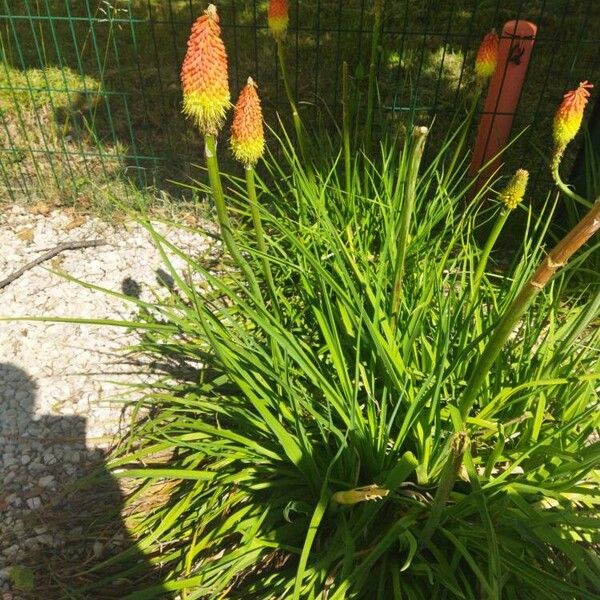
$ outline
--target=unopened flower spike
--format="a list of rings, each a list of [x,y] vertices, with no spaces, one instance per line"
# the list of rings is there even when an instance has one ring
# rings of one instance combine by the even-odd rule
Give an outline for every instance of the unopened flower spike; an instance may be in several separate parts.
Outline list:
[[[515,173],[499,196],[500,201],[503,203],[508,210],[514,210],[522,201],[526,191],[529,175],[528,171],[523,169],[518,169]]]
[[[235,158],[241,162],[247,167],[253,167],[263,155],[265,146],[262,111],[256,85],[250,76],[246,85],[241,91],[235,107],[231,133],[231,148]]]
[[[216,7],[211,3],[203,15],[198,18],[193,25],[181,71],[181,80],[183,91],[183,113],[194,121],[204,135],[216,135],[224,123],[226,112],[230,105],[227,57],[221,34]]]
[[[289,22],[289,13],[287,0],[270,0],[268,8],[268,24],[273,37],[277,40],[282,40],[286,35]]]
[[[555,145],[555,150],[561,153],[568,144],[577,134],[582,123],[585,106],[587,105],[590,94],[589,90],[594,86],[585,80],[579,84],[577,89],[570,91],[565,94],[561,103],[555,115],[553,125],[553,134]]]
[[[498,60],[498,54],[499,40],[494,30],[484,36],[477,53],[475,61],[475,72],[477,77],[480,81],[484,81],[490,78],[493,74],[496,68]]]

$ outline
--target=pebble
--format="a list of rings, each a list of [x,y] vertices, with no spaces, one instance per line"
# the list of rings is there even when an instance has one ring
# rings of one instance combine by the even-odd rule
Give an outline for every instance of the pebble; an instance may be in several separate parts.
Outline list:
[[[50,475],[47,475],[42,477],[38,480],[38,485],[41,487],[48,487],[54,484],[54,476]]]
[[[97,541],[93,544],[92,548],[94,555],[96,558],[100,558],[102,555],[104,549],[104,545],[98,541]]]
[[[76,509],[64,509],[67,517],[78,517],[60,531],[51,528],[46,515],[67,485],[96,468],[118,435],[123,418],[122,405],[108,400],[122,391],[119,382],[130,383],[135,376],[140,381],[139,367],[131,366],[119,349],[137,341],[136,334],[117,327],[91,327],[76,323],[0,321],[0,519],[0,600],[21,600],[18,591],[11,588],[6,566],[26,564],[33,548],[67,548],[73,557],[82,556],[82,562],[107,553],[109,548],[97,540],[91,545]],[[104,238],[108,244],[98,247],[66,251],[58,255],[59,261],[49,261],[25,272],[22,276],[0,290],[0,317],[57,316],[126,319],[136,315],[136,306],[119,298],[80,286],[50,271],[62,271],[75,278],[119,292],[136,293],[144,300],[153,300],[155,294],[166,293],[162,278],[163,262],[146,230],[131,222],[117,227],[92,218],[76,228],[66,228],[73,219],[66,211],[56,210],[47,215],[32,215],[22,207],[14,206],[0,211],[0,281],[45,251],[65,241]],[[196,257],[214,257],[219,248],[209,236],[156,223],[157,231],[178,247]],[[34,239],[27,243],[16,234],[24,228],[32,228]],[[183,271],[184,261],[173,255],[173,265]],[[215,232],[212,224],[202,225]]]
[[[36,497],[27,498],[26,502],[28,507],[32,510],[38,509],[42,504],[41,498],[38,496],[34,496]]]

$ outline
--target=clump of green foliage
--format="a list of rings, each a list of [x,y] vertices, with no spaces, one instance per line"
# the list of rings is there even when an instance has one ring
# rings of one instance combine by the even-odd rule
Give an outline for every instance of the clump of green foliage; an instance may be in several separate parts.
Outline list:
[[[486,186],[475,203],[465,204],[469,184],[456,173],[444,173],[448,144],[416,172],[414,137],[382,143],[377,158],[366,158],[352,141],[350,163],[343,167],[338,139],[322,140],[308,174],[286,136],[278,140],[278,158],[265,161],[266,174],[257,184],[268,255],[258,249],[252,227],[236,227],[235,240],[264,291],[257,295],[236,272],[218,277],[149,227],[176,285],[167,300],[147,303],[131,298],[141,308],[138,321],[121,323],[144,332],[138,352],[187,368],[185,378],[173,367],[157,385],[144,388],[140,406],[148,416],[134,426],[111,465],[117,475],[141,481],[130,499],[131,524],[140,546],[164,573],[164,584],[130,596],[152,598],[172,590],[188,600],[199,598],[593,598],[598,587],[598,563],[592,548],[597,536],[598,328],[592,325],[600,306],[600,295],[565,299],[569,269],[540,291],[485,374],[471,405],[461,414],[462,403],[480,359],[501,318],[544,255],[543,238],[553,213],[550,205],[537,214],[525,202],[520,209],[529,223],[522,245],[501,272],[489,267],[474,280],[482,254],[474,237],[483,218],[503,209]],[[228,177],[225,200],[243,224],[250,218],[242,179]],[[413,213],[402,251],[399,245],[405,205],[412,193]],[[139,499],[161,488],[161,502],[134,511]],[[276,283],[268,296],[261,273],[266,258]],[[394,308],[399,252],[404,253],[399,300]],[[173,268],[168,258],[174,252],[187,262],[186,273]]]
[[[467,203],[471,185],[460,169],[468,122],[454,131],[437,151],[426,152],[427,127],[408,127],[408,134],[392,132],[373,150],[375,79],[369,77],[366,122],[351,126],[347,72],[345,68],[342,123],[338,137],[322,133],[313,146],[298,116],[293,143],[283,127],[272,133],[274,155],[264,161],[261,178],[246,164],[246,180],[217,171],[215,131],[205,133],[210,186],[197,181],[197,191],[213,194],[232,269],[218,275],[157,232],[149,220],[142,221],[157,244],[173,283],[166,298],[150,302],[124,297],[140,308],[136,321],[94,321],[138,329],[143,336],[134,350],[165,367],[162,379],[139,387],[138,419],[110,464],[115,475],[137,482],[128,500],[129,525],[149,561],[163,574],[161,585],[143,584],[142,567],[128,550],[95,569],[122,569],[119,581],[137,581],[129,598],[153,598],[175,593],[185,600],[204,598],[317,599],[593,599],[600,584],[597,555],[593,552],[598,530],[598,387],[600,294],[584,290],[570,299],[566,293],[572,269],[559,269],[600,226],[599,202],[548,255],[544,242],[554,209],[550,201],[537,212],[524,199],[528,173],[522,169],[499,195],[487,184]],[[518,210],[528,222],[516,253],[505,257],[495,243],[512,210]],[[488,219],[495,223],[480,250],[481,226]],[[185,261],[183,273],[172,265],[173,254]],[[232,227],[227,212],[237,213],[237,227]],[[109,584],[102,578],[83,591]]]

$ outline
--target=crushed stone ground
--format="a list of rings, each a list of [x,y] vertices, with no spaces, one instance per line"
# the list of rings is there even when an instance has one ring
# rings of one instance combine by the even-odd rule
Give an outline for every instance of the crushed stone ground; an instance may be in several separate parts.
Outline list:
[[[80,509],[59,503],[64,491],[82,476],[101,466],[123,423],[122,405],[113,399],[122,389],[118,382],[138,381],[150,375],[147,368],[134,367],[120,349],[136,340],[135,334],[122,328],[88,326],[76,324],[8,320],[0,322],[0,600],[12,600],[22,597],[11,583],[16,569],[31,563],[31,556],[69,552],[70,560],[86,564],[99,559],[128,535],[123,530],[115,539],[91,540],[86,537],[86,524],[80,513],[58,531],[51,521],[58,507],[63,516]],[[100,247],[65,251],[56,258],[26,272],[23,276],[0,290],[0,317],[57,316],[127,319],[134,315],[136,308],[120,299],[83,287],[48,270],[62,271],[73,277],[120,292],[139,294],[142,299],[149,299],[165,279],[162,261],[148,233],[139,224],[109,225],[92,217],[76,223],[67,211],[56,210],[46,215],[34,214],[14,206],[0,215],[0,280],[49,249],[67,240],[104,238],[108,244]],[[157,230],[175,244],[195,256],[208,256],[219,249],[210,236],[158,223]],[[117,487],[109,497],[111,503],[119,503]],[[176,267],[181,269],[183,261],[173,258]],[[37,565],[38,572],[44,572],[44,565]]]

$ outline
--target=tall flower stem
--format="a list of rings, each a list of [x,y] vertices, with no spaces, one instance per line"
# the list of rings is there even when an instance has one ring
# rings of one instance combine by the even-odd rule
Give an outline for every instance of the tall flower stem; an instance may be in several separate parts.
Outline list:
[[[346,193],[350,195],[351,187],[351,175],[352,169],[351,160],[349,110],[349,84],[348,63],[344,60],[342,67],[342,115],[343,137],[343,147]]]
[[[503,209],[497,217],[493,227],[488,237],[484,246],[472,281],[471,288],[470,303],[472,304],[477,294],[481,280],[486,269],[490,254],[506,222],[511,211],[507,209]]]
[[[445,187],[448,183],[459,159],[462,154],[465,144],[467,135],[470,129],[477,108],[478,102],[481,96],[482,88],[482,84],[478,82],[476,91],[472,99],[466,119],[459,125],[460,131],[458,141],[456,145],[451,159],[442,181],[442,187]]]
[[[458,475],[462,462],[464,454],[470,443],[468,436],[465,432],[460,431],[453,435],[450,442],[449,456],[444,466],[440,477],[440,481],[430,509],[429,517],[419,538],[419,545],[422,549],[426,547],[439,523],[445,505]]]
[[[254,169],[252,166],[245,166],[246,182],[246,186],[250,207],[258,248],[261,253],[261,260],[264,274],[268,289],[277,315],[280,313],[277,298],[275,285],[269,261],[267,257],[267,248],[264,237],[264,231],[260,215],[256,192]]]
[[[300,148],[300,152],[304,165],[308,172],[312,172],[312,167],[309,158],[302,122],[299,113],[289,81],[285,59],[285,52],[282,39],[276,39],[277,53],[285,91],[289,102],[294,126],[298,143]]]
[[[410,153],[406,179],[404,185],[403,200],[398,237],[398,246],[392,296],[391,312],[392,324],[395,325],[398,315],[402,293],[402,281],[407,251],[410,229],[416,194],[416,190],[419,168],[423,153],[428,131],[427,127],[417,126],[413,130],[410,142]]]
[[[253,294],[257,300],[262,300],[261,292],[255,276],[250,266],[244,258],[236,244],[231,225],[227,212],[217,157],[215,136],[208,133],[205,137],[205,154],[210,183],[215,201],[218,219],[223,239],[228,250],[237,265],[243,272],[249,284]]]
[[[371,48],[369,70],[367,101],[367,109],[365,129],[365,152],[367,156],[370,156],[371,145],[372,141],[372,132],[376,79],[377,61],[379,42],[383,12],[383,8],[384,0],[376,0],[375,5],[374,21]]]
[[[465,393],[459,403],[460,413],[463,420],[467,417],[474,404],[481,387],[489,371],[513,329],[537,295],[557,271],[561,267],[565,265],[572,255],[591,237],[600,229],[600,198],[598,198],[590,210],[568,234],[552,249],[529,280],[523,287],[505,312],[484,349],[473,370],[467,385]]]
[[[564,148],[558,148],[554,153],[552,157],[551,170],[552,176],[555,183],[559,189],[563,194],[576,202],[581,204],[589,208],[591,204],[588,200],[582,197],[568,187],[568,186],[562,179],[559,170],[560,165],[564,151]]]

